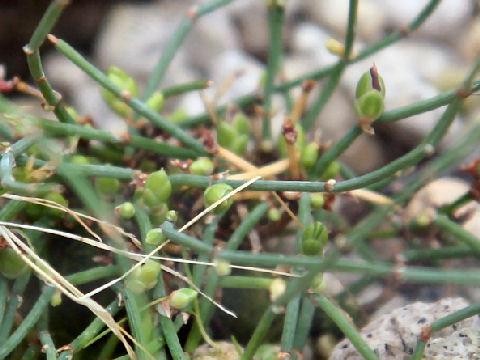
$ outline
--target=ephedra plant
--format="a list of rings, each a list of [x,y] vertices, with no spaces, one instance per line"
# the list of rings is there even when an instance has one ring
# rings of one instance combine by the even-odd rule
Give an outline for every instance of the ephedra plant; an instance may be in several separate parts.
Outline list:
[[[462,229],[453,215],[455,209],[476,194],[471,190],[430,219],[422,219],[423,228],[437,226],[456,235],[458,246],[423,250],[413,247],[403,254],[404,263],[380,262],[368,243],[380,223],[400,235],[402,230],[391,219],[422,185],[458,163],[479,143],[480,125],[474,125],[458,143],[440,153],[438,145],[461,108],[463,100],[477,91],[480,83],[474,81],[480,62],[474,63],[460,87],[396,109],[384,109],[384,97],[388,96],[388,75],[372,65],[358,81],[354,107],[359,122],[328,148],[306,140],[314,121],[328,102],[346,68],[410,35],[434,12],[440,0],[431,0],[409,24],[353,56],[358,1],[350,0],[348,26],[344,42],[329,45],[338,56],[337,63],[284,82],[277,81],[283,51],[281,38],[285,9],[283,0],[267,0],[270,44],[262,92],[243,96],[234,101],[239,111],[231,123],[225,121],[226,105],[211,107],[206,114],[173,120],[163,116],[163,102],[170,97],[205,88],[209,81],[201,80],[165,88],[160,85],[173,57],[199,18],[229,4],[233,0],[211,0],[191,9],[182,21],[158,61],[144,92],[139,91],[135,79],[114,66],[103,72],[62,39],[49,33],[70,1],[56,0],[49,6],[24,50],[34,84],[30,85],[20,79],[2,80],[2,91],[18,90],[40,98],[44,110],[55,113],[56,121],[33,116],[17,108],[12,101],[0,96],[2,149],[0,164],[2,206],[0,212],[0,357],[64,359],[86,356],[93,358],[187,359],[205,342],[219,353],[222,335],[210,331],[215,309],[233,317],[249,317],[238,308],[236,314],[222,304],[221,289],[250,289],[269,294],[269,304],[258,303],[263,313],[245,344],[232,340],[235,356],[252,360],[277,317],[283,320],[278,349],[270,354],[298,358],[310,336],[316,311],[332,321],[332,335],[337,327],[367,360],[378,358],[358,333],[355,314],[344,299],[381,278],[393,275],[398,282],[479,285],[479,271],[410,265],[408,259],[437,259],[478,255],[480,239]],[[441,107],[446,108],[429,134],[412,150],[379,169],[360,176],[351,176],[337,159],[362,133],[372,134],[376,124],[397,121]],[[51,86],[42,68],[41,45],[47,42],[97,82],[105,102],[130,125],[127,133],[117,134],[96,128],[78,109],[71,108]],[[362,221],[348,227],[338,226],[344,215],[331,210],[336,197],[349,194],[374,203],[371,211]],[[288,94],[295,87],[303,88],[284,124],[277,146],[273,142],[271,121],[273,93]],[[296,232],[296,255],[260,251],[246,240],[250,232],[282,238],[292,231]],[[72,312],[83,306],[91,313],[91,323],[82,331],[57,328],[54,319],[57,305],[70,299]],[[326,296],[324,272],[347,272],[365,275],[335,299]],[[480,312],[478,303],[431,324],[431,333]],[[251,114],[241,111],[254,103],[263,123],[259,134],[253,134]],[[408,171],[409,178],[388,197],[381,192]],[[60,245],[74,241],[83,243],[57,258],[52,256]],[[60,266],[66,262],[72,264],[87,256],[76,273],[65,273]],[[310,106],[305,104],[313,87],[322,79],[327,80]],[[421,338],[413,356],[421,359],[427,337]],[[405,225],[412,231],[419,228],[417,222]],[[359,260],[343,257],[346,250]],[[140,159],[131,157],[136,153],[145,154]],[[346,317],[345,308],[354,316]],[[67,343],[57,342],[67,336]]]

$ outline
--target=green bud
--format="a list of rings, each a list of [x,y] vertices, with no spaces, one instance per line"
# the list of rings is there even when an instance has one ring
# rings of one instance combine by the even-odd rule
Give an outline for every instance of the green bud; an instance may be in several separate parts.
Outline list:
[[[385,95],[385,86],[384,82],[383,77],[379,75],[377,70],[375,66],[368,71],[364,73],[360,79],[357,84],[355,97],[358,99],[364,95],[372,90],[375,90],[380,92],[382,99]]]
[[[50,193],[45,196],[45,200],[49,200],[54,202],[67,208],[68,204],[68,203],[66,199],[64,198],[62,194],[58,193]],[[61,217],[64,213],[64,211],[57,209],[50,208],[46,207],[46,212],[53,217],[57,217],[55,218]]]
[[[135,214],[135,209],[134,205],[130,202],[124,202],[115,208],[115,209],[121,217],[125,219],[129,219],[133,217]]]
[[[146,105],[151,109],[157,112],[159,112],[162,110],[164,102],[164,97],[162,93],[160,92],[155,92],[155,93],[151,95],[149,99],[146,101]]]
[[[172,222],[176,222],[178,219],[178,215],[176,211],[174,210],[168,210],[166,214],[166,220]]]
[[[324,204],[324,198],[322,193],[313,193],[311,196],[311,206],[316,209],[318,208],[322,208]]]
[[[97,178],[95,184],[96,189],[102,194],[105,195],[111,196],[116,194],[120,189],[120,184],[119,180],[115,178],[110,178],[104,177],[102,178]]]
[[[311,255],[313,256],[321,254],[324,248],[328,241],[328,231],[324,225],[320,222],[316,221],[316,222],[308,226],[305,230],[302,237],[301,242],[301,250],[304,255]]]
[[[296,149],[301,153],[303,149],[306,145],[306,138],[305,133],[303,128],[300,123],[295,123],[294,127],[297,132],[297,138],[295,144]],[[281,157],[286,158],[284,157],[288,157],[287,146],[285,139],[283,135],[280,135],[278,139],[277,146],[277,148],[279,152]]]
[[[337,176],[340,170],[340,166],[337,162],[333,161],[328,166],[326,170],[322,173],[321,178],[321,179],[325,181],[331,179],[335,179]]]
[[[216,271],[219,276],[226,276],[230,275],[231,271],[230,261],[215,259],[215,263]]]
[[[0,273],[8,279],[14,279],[27,272],[29,268],[27,264],[20,258],[14,250],[9,247],[5,247],[0,250]]]
[[[162,230],[159,228],[155,228],[157,229],[152,229],[148,231],[146,235],[145,242],[150,245],[157,246],[161,245],[166,239],[166,238],[163,234]]]
[[[314,143],[310,143],[303,148],[300,155],[300,159],[302,166],[306,168],[310,168],[314,165],[318,158],[318,153],[319,149],[318,144]]]
[[[237,133],[233,126],[224,121],[221,121],[217,126],[217,140],[220,145],[224,147],[229,148],[230,145],[235,142],[237,134]]]
[[[138,294],[144,292],[146,289],[145,284],[140,280],[131,276],[131,277],[128,278],[126,282],[126,287],[131,291]],[[135,271],[131,274],[133,275],[135,272]]]
[[[323,273],[318,273],[313,279],[311,285],[312,290],[317,293],[323,293],[325,290],[327,286],[327,284],[325,280],[324,275]]]
[[[270,221],[276,222],[280,220],[282,216],[282,212],[277,208],[270,208],[268,212],[268,217]]]
[[[234,190],[230,185],[223,183],[219,183],[211,186],[207,188],[204,192],[204,204],[206,208],[213,204],[232,191]],[[218,215],[227,211],[233,203],[233,198],[229,198],[229,199],[219,204],[213,211],[213,213]]]
[[[235,129],[239,134],[246,135],[248,136],[250,132],[249,129],[249,120],[245,114],[241,113],[237,113],[233,119],[233,124]]]
[[[145,191],[149,190],[151,193],[151,195],[155,197],[157,202],[165,202],[171,194],[171,184],[168,176],[163,169],[150,174],[147,179],[145,183]]]
[[[138,274],[137,279],[144,283],[146,289],[151,289],[157,284],[159,275],[161,270],[161,265],[154,261],[149,261],[141,266]]]
[[[62,302],[62,294],[61,292],[57,290],[52,296],[50,300],[50,302],[51,306],[55,307],[60,305]]]
[[[175,291],[170,294],[170,305],[175,308],[178,309],[184,309],[190,305],[196,297],[198,293],[194,290],[189,288],[182,288]]]
[[[211,159],[207,157],[200,157],[193,161],[190,167],[190,171],[194,174],[199,175],[210,175],[212,174],[214,169],[214,165]]]
[[[355,100],[354,107],[357,116],[361,119],[375,120],[379,118],[382,114],[384,110],[384,101],[382,96],[380,92],[375,90],[371,90]]]

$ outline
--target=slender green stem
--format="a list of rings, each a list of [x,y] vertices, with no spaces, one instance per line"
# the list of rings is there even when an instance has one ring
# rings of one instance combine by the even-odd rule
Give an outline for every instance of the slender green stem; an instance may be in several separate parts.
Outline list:
[[[264,110],[263,129],[263,136],[264,140],[271,140],[272,136],[271,131],[271,115],[272,98],[274,85],[274,81],[280,66],[283,51],[282,46],[282,30],[284,21],[285,11],[284,4],[276,0],[270,0],[268,7],[269,39],[269,44],[268,61],[266,71],[266,75],[264,87],[264,99],[263,106]]]
[[[365,342],[362,338],[360,334],[355,328],[348,318],[346,318],[340,310],[325,296],[316,294],[317,295],[313,295],[313,300],[325,313],[340,329],[345,335],[352,343],[358,351],[365,359],[370,360],[378,360],[378,357],[375,353]]]
[[[402,253],[402,257],[408,262],[413,262],[425,260],[430,260],[451,259],[469,257],[474,255],[471,248],[468,246],[460,245],[462,246],[454,246],[442,247],[438,249],[416,249],[408,250]]]
[[[439,211],[440,214],[446,215],[448,216],[453,215],[454,211],[461,206],[468,202],[472,200],[472,197],[470,191],[467,191],[466,193],[461,196],[453,202],[452,203],[442,207]]]
[[[39,338],[42,344],[42,351],[45,351],[46,357],[47,360],[55,360],[57,359],[56,348],[50,333],[46,330],[39,332]]]
[[[59,354],[59,360],[65,360],[71,358],[72,354],[78,352],[89,344],[93,338],[95,338],[105,326],[102,320],[96,317],[85,329],[82,333],[75,338],[69,345],[70,350],[65,351]],[[120,310],[120,306],[118,300],[116,299],[106,307],[107,312],[113,316]]]
[[[1,325],[2,321],[4,315],[7,302],[9,289],[8,288],[8,280],[4,277],[0,275],[0,323]]]
[[[425,349],[426,343],[420,340],[418,340],[417,344],[411,358],[411,360],[420,360],[423,358],[423,354]]]
[[[72,124],[59,123],[46,119],[32,118],[33,122],[41,126],[47,135],[59,137],[70,136],[77,136],[83,139],[94,140],[98,140],[108,144],[127,144],[135,148],[151,151],[158,154],[185,159],[188,158],[196,158],[197,154],[192,150],[164,143],[138,135],[131,135],[127,137],[123,137],[119,135],[115,135],[108,131]]]
[[[204,232],[202,239],[203,242],[208,245],[213,246],[214,237],[218,227],[218,222],[215,218],[211,223],[206,226]],[[195,264],[194,269],[193,281],[197,286],[201,287],[205,277],[206,265]],[[209,254],[204,253],[199,255],[198,260],[205,262],[209,260]]]
[[[298,318],[295,335],[294,339],[293,348],[301,352],[307,340],[310,333],[313,318],[315,311],[315,307],[307,297],[303,295],[301,305],[301,309],[299,313]]]
[[[256,351],[261,344],[269,329],[276,315],[272,310],[272,306],[269,306],[265,311],[263,315],[259,321],[249,341],[241,358],[243,360],[248,360],[252,359]]]
[[[270,205],[266,203],[261,203],[256,206],[250,211],[248,215],[237,228],[231,236],[227,243],[225,248],[228,250],[233,250],[238,249],[246,236],[256,224],[260,221],[267,211]]]
[[[444,215],[437,214],[433,222],[436,225],[442,229],[454,235],[462,242],[469,246],[477,258],[480,257],[480,240],[476,236],[459,225]]]
[[[167,98],[187,93],[188,92],[198,90],[202,90],[207,88],[211,85],[211,81],[200,80],[196,80],[198,81],[194,81],[182,84],[171,86],[162,90],[161,92],[165,98]]]
[[[152,72],[148,81],[145,92],[142,97],[143,100],[148,99],[158,88],[170,64],[178,50],[194,25],[195,20],[211,12],[232,2],[234,0],[213,0],[191,8],[187,13],[174,33],[166,47],[162,50],[162,55]]]
[[[70,1],[68,0],[54,0],[47,9],[29,41],[29,43],[23,48],[27,56],[27,62],[33,78],[43,95],[48,105],[54,107],[54,111],[58,119],[63,122],[75,123],[75,121],[68,113],[60,102],[60,99],[51,87],[43,72],[43,68],[39,54],[39,48],[45,40],[48,34],[53,28],[64,9],[69,5]]]
[[[110,334],[105,344],[102,348],[100,354],[99,352],[97,360],[108,360],[113,358],[113,355],[119,343],[119,341],[118,337],[114,334]]]
[[[16,200],[9,200],[0,210],[0,221],[10,221],[18,214],[22,211],[25,206],[25,202]]]
[[[174,227],[172,223],[167,221],[163,223],[161,228],[164,235],[173,242],[186,247],[195,251],[199,253],[211,253],[214,247],[201,241],[186,234],[177,231]]]
[[[7,306],[1,323],[0,324],[0,344],[4,344],[9,335],[13,325],[18,307],[21,302],[21,298],[30,279],[31,273],[29,272],[23,275],[22,275],[15,280]]]
[[[113,93],[119,98],[123,100],[138,114],[149,120],[157,126],[181,141],[190,148],[198,153],[198,155],[205,155],[206,153],[202,144],[201,144],[190,135],[180,128],[150,108],[144,103],[138,99],[131,96],[131,94],[126,94],[120,87],[115,84],[102,72],[89,62],[79,53],[63,40],[52,37],[50,39],[59,51],[81,69],[89,76],[103,87]]]
[[[17,346],[25,337],[30,329],[34,326],[48,305],[50,300],[56,288],[50,287],[45,289],[36,302],[28,314],[21,323],[7,340],[3,342],[0,348],[0,359],[5,359]]]
[[[347,30],[345,40],[345,46],[344,59],[347,60],[349,59],[351,55],[353,50],[353,46],[355,35],[355,31],[357,18],[358,0],[349,0],[349,10]]]

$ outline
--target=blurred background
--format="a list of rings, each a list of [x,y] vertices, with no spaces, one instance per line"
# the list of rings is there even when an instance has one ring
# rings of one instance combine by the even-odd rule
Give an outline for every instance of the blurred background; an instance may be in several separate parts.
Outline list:
[[[309,134],[327,142],[336,142],[357,119],[354,113],[352,97],[355,85],[362,73],[375,63],[386,81],[386,111],[429,97],[458,85],[470,63],[480,51],[480,30],[479,3],[473,0],[443,0],[431,18],[417,31],[407,38],[363,61],[348,67],[337,90],[316,121],[316,131]],[[203,2],[188,0],[123,1],[77,0],[67,8],[54,30],[55,35],[66,40],[103,70],[113,65],[120,67],[144,85],[167,43],[190,8]],[[213,85],[205,94],[212,98],[219,86],[235,74],[235,80],[219,100],[219,104],[228,102],[239,96],[255,91],[261,92],[261,80],[268,53],[267,1],[251,0],[239,0],[198,20],[171,65],[160,87],[201,79],[213,81]],[[277,83],[333,63],[338,59],[325,48],[326,41],[331,38],[343,41],[347,18],[348,0],[287,0],[283,47],[284,51],[283,67]],[[362,136],[341,158],[357,172],[364,173],[380,166],[416,145],[429,130],[443,110],[437,110],[379,127],[376,136]],[[83,115],[91,115],[99,127],[119,131],[126,125],[103,103],[96,84],[49,45],[45,44],[41,49],[46,74],[56,90]],[[19,76],[26,81],[31,81],[22,50],[50,1],[46,0],[2,0],[0,4],[0,64],[4,65],[5,77]],[[358,52],[409,23],[428,1],[424,0],[361,0],[359,4],[357,34],[354,51]],[[191,93],[166,103],[165,114],[181,107],[190,115],[204,113],[205,107],[198,93]],[[448,144],[477,113],[478,100],[474,98],[468,101],[460,120],[455,123],[443,144]],[[282,94],[274,98],[274,130],[277,135],[286,113]],[[19,99],[20,104],[30,106],[42,116],[49,116],[37,104],[36,99]],[[320,81],[310,100],[314,100],[323,86]],[[294,99],[299,89],[293,89],[290,94]]]

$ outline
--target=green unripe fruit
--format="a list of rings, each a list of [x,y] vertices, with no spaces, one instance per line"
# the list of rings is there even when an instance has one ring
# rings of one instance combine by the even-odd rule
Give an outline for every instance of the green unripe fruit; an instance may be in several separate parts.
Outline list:
[[[149,261],[141,266],[138,274],[137,279],[141,281],[145,284],[145,289],[150,289],[154,287],[158,281],[158,277],[160,273],[161,269],[161,265],[154,261]]]
[[[115,208],[117,209],[115,209],[121,217],[125,219],[129,219],[133,217],[135,214],[135,209],[134,205],[130,202],[125,202]]]
[[[335,179],[337,176],[340,170],[340,165],[336,162],[334,161],[329,164],[326,170],[322,173],[321,178],[321,179],[325,181],[331,179]]]
[[[230,275],[231,271],[231,269],[230,262],[229,262],[225,260],[220,260],[216,259],[215,262],[216,271],[219,276],[226,276]]]
[[[229,146],[234,143],[236,139],[237,133],[233,126],[224,121],[221,121],[217,126],[217,140],[220,145],[224,147],[230,148]]]
[[[277,208],[270,208],[268,212],[268,217],[270,221],[276,222],[280,220],[282,216],[282,212]]]
[[[210,206],[232,191],[234,190],[230,185],[223,183],[219,183],[211,186],[207,188],[204,192],[204,204],[206,208]],[[230,207],[233,203],[233,198],[229,198],[218,205],[213,211],[214,214],[220,214],[226,212]]]
[[[328,241],[328,231],[324,225],[320,222],[316,221],[316,222],[308,226],[305,230],[302,237],[301,242],[301,250],[304,255],[312,255],[310,256],[320,255]]]
[[[302,166],[306,168],[310,168],[314,165],[318,158],[318,153],[319,149],[318,144],[314,143],[310,143],[303,148],[300,155],[300,159]]]
[[[163,107],[164,102],[164,98],[163,94],[159,92],[155,92],[155,93],[151,95],[149,99],[146,101],[146,105],[151,109],[157,112],[161,111]]]
[[[8,279],[14,279],[27,272],[28,266],[17,254],[14,250],[9,247],[5,247],[0,250],[0,273]]]
[[[151,195],[155,197],[157,202],[165,202],[171,194],[171,184],[168,176],[163,169],[150,174],[147,179],[145,183],[145,192],[150,191]]]
[[[67,207],[68,203],[66,199],[64,198],[62,194],[58,193],[50,193],[45,196],[46,201],[47,200],[52,201],[56,203],[65,207]],[[64,211],[57,209],[50,208],[46,207],[46,212],[53,217],[61,217],[64,213]]]
[[[97,178],[95,184],[96,189],[102,194],[104,195],[111,196],[117,194],[120,189],[120,182],[118,179],[114,178],[108,178],[104,177],[106,178]]]
[[[212,174],[214,169],[214,165],[211,159],[206,157],[201,157],[192,162],[192,163],[190,167],[190,171],[194,174],[199,175],[205,175],[207,176]]]
[[[235,141],[229,146],[229,149],[238,155],[242,155],[246,153],[249,137],[246,135],[242,134],[238,134]]]
[[[50,305],[54,307],[59,306],[62,302],[62,294],[60,291],[56,291],[52,296],[50,300]]]
[[[381,93],[375,90],[371,90],[359,98],[357,98],[354,104],[354,108],[357,115],[361,119],[376,120],[381,116],[384,110],[384,101]]]
[[[126,287],[131,291],[138,294],[144,292],[146,289],[145,284],[140,280],[132,277],[132,278],[127,279],[126,283]],[[132,276],[135,272],[135,271],[132,274]]]
[[[76,121],[77,121],[78,117],[79,117],[78,113],[75,108],[74,108],[71,106],[66,106],[65,108],[67,112],[70,116],[70,117]]]
[[[295,146],[297,150],[301,153],[303,148],[306,146],[306,138],[305,133],[303,128],[300,123],[295,123],[294,127],[297,132],[297,137],[295,142]],[[285,139],[284,135],[280,135],[278,139],[277,146],[278,151],[279,151],[281,157],[288,157],[287,145]]]
[[[166,239],[161,229],[157,228],[157,229],[150,229],[146,235],[145,242],[150,245],[158,246],[162,244]]]
[[[319,193],[313,193],[311,196],[311,206],[316,209],[318,208],[322,208],[324,204],[324,199],[323,194]]]
[[[196,297],[198,293],[194,290],[189,288],[182,288],[180,289],[175,291],[171,293],[170,298],[170,305],[175,308],[178,309],[184,309],[190,305]]]
[[[244,114],[240,113],[236,114],[233,120],[234,127],[239,134],[245,135],[249,135],[249,119]]]

